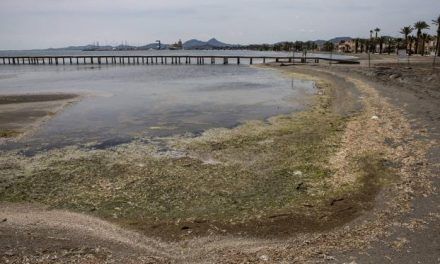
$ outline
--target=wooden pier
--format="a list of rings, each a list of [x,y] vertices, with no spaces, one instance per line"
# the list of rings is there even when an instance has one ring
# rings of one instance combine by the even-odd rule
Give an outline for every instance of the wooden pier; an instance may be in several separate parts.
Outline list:
[[[350,59],[340,59],[320,57],[294,57],[246,56],[190,56],[182,55],[160,56],[141,56],[137,55],[131,56],[124,56],[120,55],[114,56],[98,55],[100,56],[6,56],[0,57],[0,65],[75,65],[86,64],[109,65],[113,64],[130,65],[147,65],[170,64],[174,65],[191,64],[201,65],[208,64],[238,64],[247,63],[251,65],[255,63],[267,63],[271,62],[282,63],[318,63],[321,61],[327,61],[331,63],[359,64],[359,61]]]

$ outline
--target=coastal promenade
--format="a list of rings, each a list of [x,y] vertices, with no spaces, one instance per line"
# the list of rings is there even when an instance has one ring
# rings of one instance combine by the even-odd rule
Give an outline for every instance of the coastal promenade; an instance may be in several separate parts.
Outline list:
[[[321,61],[326,61],[334,63],[353,64],[359,64],[359,61],[355,59],[349,59],[333,58],[314,56],[306,57],[278,56],[187,56],[183,55],[159,56],[121,56],[116,56],[4,56],[0,57],[0,65],[53,65],[96,64],[107,64],[124,64],[147,65],[170,64],[176,65],[193,64],[199,65],[210,64],[247,64],[276,62],[281,63],[318,63]]]

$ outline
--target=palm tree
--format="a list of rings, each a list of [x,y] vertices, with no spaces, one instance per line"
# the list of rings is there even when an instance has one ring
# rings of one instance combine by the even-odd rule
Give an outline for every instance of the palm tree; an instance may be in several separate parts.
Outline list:
[[[431,36],[429,34],[425,33],[424,32],[421,36],[422,44],[421,48],[422,52],[421,55],[424,56],[426,52],[425,49],[425,44],[431,40]]]
[[[410,55],[413,53],[412,50],[413,44],[415,40],[416,40],[414,36],[410,35],[408,38],[409,44],[409,50],[408,48],[409,52],[409,56]]]
[[[401,38],[397,38],[396,40],[395,38],[396,44],[396,48],[397,46],[396,50],[396,54],[398,55],[399,47],[400,47],[403,40]]]
[[[405,45],[407,53],[407,54],[411,53],[408,51],[408,39],[409,35],[413,32],[414,28],[411,26],[405,26],[407,27],[403,27],[400,32],[402,34],[405,36]]]
[[[358,38],[356,38],[355,41],[355,53],[358,53],[359,45],[359,43],[360,39]]]
[[[368,43],[368,48],[369,52],[373,52],[373,44],[372,46],[373,32],[375,31],[371,30],[370,31],[370,39]]]
[[[390,55],[393,47],[395,46],[395,39],[391,37],[388,37],[387,40],[388,49],[387,52],[388,50],[388,55]]]
[[[380,28],[376,28],[374,29],[375,33],[375,39],[379,38],[378,37],[378,33],[382,30]]]
[[[436,20],[433,20],[434,25],[437,25],[437,36],[436,47],[436,51],[435,55],[438,56],[440,56],[439,47],[440,49],[440,14]]]
[[[374,29],[375,33],[375,38],[372,44],[374,47],[374,52],[377,52],[377,46],[378,38],[378,34],[381,30],[380,28],[376,28]]]
[[[381,55],[383,51],[383,47],[386,40],[386,37],[382,36],[379,38],[379,52]]]
[[[363,39],[359,39],[360,49],[360,53],[363,53],[365,49],[364,50],[365,45],[364,47],[365,43],[365,40]]]
[[[324,43],[324,50],[327,51],[333,51],[334,47],[334,44],[332,42],[328,41]]]
[[[369,43],[370,43],[369,41],[371,40],[367,39],[363,39],[363,45],[365,53],[368,53],[370,48]]]
[[[422,33],[423,30],[428,29],[431,27],[424,21],[419,21],[415,23],[414,28],[417,29],[417,38],[415,46],[415,53],[418,54],[419,52],[419,45]]]

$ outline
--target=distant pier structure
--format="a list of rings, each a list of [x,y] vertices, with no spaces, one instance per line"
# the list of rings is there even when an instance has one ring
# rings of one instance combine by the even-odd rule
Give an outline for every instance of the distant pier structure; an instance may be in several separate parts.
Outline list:
[[[242,64],[267,63],[271,62],[280,63],[318,63],[321,61],[326,61],[335,63],[354,64],[359,64],[358,60],[352,59],[330,58],[313,56],[309,57],[277,56],[196,56],[176,55],[158,56],[156,55],[152,56],[132,55],[134,56],[118,55],[114,56],[100,55],[95,55],[91,56],[0,56],[0,65],[63,65],[96,64],[100,65],[102,64],[109,65],[113,64],[130,65],[145,65],[170,64],[174,65],[191,64],[201,65],[208,64],[222,64],[226,65],[231,64]]]

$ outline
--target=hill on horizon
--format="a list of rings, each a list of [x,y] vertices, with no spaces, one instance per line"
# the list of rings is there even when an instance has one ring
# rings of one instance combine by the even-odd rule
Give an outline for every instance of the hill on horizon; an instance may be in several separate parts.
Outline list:
[[[150,43],[144,45],[138,46],[124,45],[110,46],[112,45],[99,46],[92,44],[75,46],[71,46],[59,48],[54,48],[40,49],[43,50],[81,50],[85,51],[114,50],[141,50],[158,49],[158,43]],[[203,41],[198,39],[192,39],[188,40],[183,43],[183,49],[189,50],[196,49],[206,49],[237,48],[249,45],[232,44],[228,44],[221,41],[215,38],[212,38],[207,41]],[[352,40],[355,38],[349,37],[336,37],[329,40],[325,40],[321,39],[312,41],[321,46],[328,41],[336,44],[344,40]],[[171,44],[161,43],[161,49],[166,49],[170,48]],[[277,43],[290,42],[292,41],[283,41]],[[267,45],[273,45],[272,43]]]
[[[224,43],[220,41],[215,38],[211,38],[211,39],[205,42],[197,39],[193,39],[189,40],[184,43],[183,44],[183,48],[186,49],[200,49],[219,48],[224,48],[231,47],[234,45]]]

